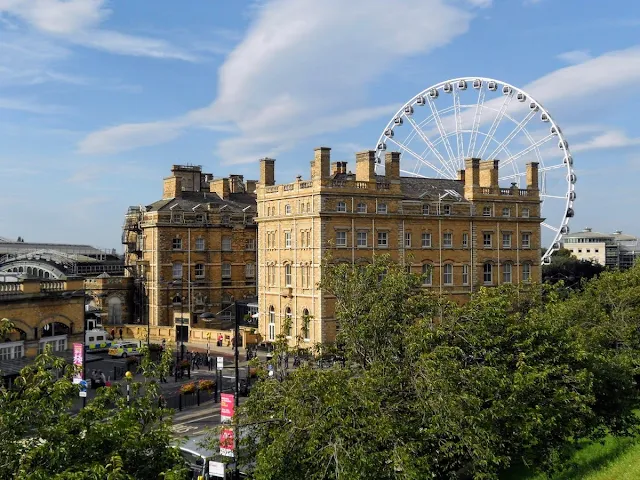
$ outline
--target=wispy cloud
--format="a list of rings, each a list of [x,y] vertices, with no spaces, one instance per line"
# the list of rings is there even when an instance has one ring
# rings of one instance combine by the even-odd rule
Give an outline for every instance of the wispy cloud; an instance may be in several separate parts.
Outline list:
[[[557,58],[567,63],[572,64],[578,64],[583,63],[593,58],[588,50],[575,50],[558,54]]]
[[[187,128],[213,124],[234,125],[239,133],[220,142],[216,154],[226,162],[237,163],[290,148],[303,138],[351,127],[390,113],[390,106],[381,106],[365,109],[358,107],[366,98],[366,87],[381,74],[392,68],[403,57],[427,53],[466,33],[475,14],[468,8],[487,7],[491,2],[483,0],[469,0],[454,6],[442,0],[407,0],[399,9],[389,9],[386,0],[353,0],[345,10],[342,0],[275,0],[255,3],[252,12],[253,21],[244,38],[229,55],[219,71],[218,96],[212,104],[167,121],[116,126],[92,133],[79,144],[79,152],[99,154],[165,142],[174,138]],[[411,29],[397,29],[396,25],[412,24]]]
[[[136,36],[99,28],[101,23],[109,17],[112,12],[108,9],[106,0],[0,0],[0,14],[4,14],[13,19],[17,19],[41,34],[51,39],[105,51],[116,54],[180,60],[193,62],[197,60],[196,56],[161,39]]]
[[[573,152],[580,152],[599,149],[608,149],[632,147],[640,145],[640,138],[630,138],[623,132],[619,130],[609,130],[597,135],[585,142],[577,143],[571,148]]]
[[[42,104],[32,99],[26,98],[4,98],[0,97],[0,110],[11,110],[39,114],[60,114],[68,111],[69,110],[65,107],[57,105]]]

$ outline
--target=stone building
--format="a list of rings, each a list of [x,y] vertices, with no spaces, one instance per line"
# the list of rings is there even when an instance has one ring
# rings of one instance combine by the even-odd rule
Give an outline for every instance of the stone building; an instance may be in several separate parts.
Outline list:
[[[110,276],[106,273],[96,277],[86,278],[84,282],[86,293],[86,311],[87,323],[86,328],[90,329],[103,325],[108,325],[116,328],[121,325],[133,323],[140,318],[135,316],[140,314],[134,310],[134,295],[136,291],[134,287],[134,278],[130,276]]]
[[[497,160],[468,159],[457,180],[400,177],[400,153],[386,152],[385,175],[375,174],[375,151],[357,153],[355,173],[348,171],[347,162],[330,162],[330,148],[316,148],[309,181],[298,177],[294,183],[275,185],[275,160],[260,160],[260,180],[257,187],[260,333],[269,341],[283,330],[283,325],[290,324],[289,336],[292,341],[313,342],[333,340],[336,332],[333,301],[317,288],[323,259],[328,255],[336,262],[369,262],[374,255],[383,253],[404,264],[414,272],[425,274],[424,286],[464,302],[470,293],[484,286],[540,280],[540,199],[538,185],[538,166],[535,162],[526,166],[527,189],[519,189],[515,184],[505,187],[499,185],[499,164]]]
[[[3,377],[14,375],[24,366],[27,359],[41,353],[47,344],[51,344],[54,352],[69,357],[73,342],[84,342],[84,318],[85,308],[83,279],[52,280],[30,279],[22,279],[3,274],[0,278],[0,318],[7,318],[13,322],[15,329],[7,337],[0,339],[0,367]]]
[[[257,235],[255,192],[256,181],[244,180],[242,175],[232,175],[227,178],[214,178],[212,174],[203,173],[200,166],[173,165],[170,176],[164,179],[162,199],[144,206],[130,207],[126,215],[123,236],[127,271],[134,279],[137,290],[133,295],[135,305],[141,297],[144,302],[133,308],[142,312],[142,324],[149,322],[152,338],[176,337],[187,341],[195,340],[192,330],[211,326],[199,316],[206,312],[219,317],[231,318],[234,301],[256,297],[257,264],[256,239]]]

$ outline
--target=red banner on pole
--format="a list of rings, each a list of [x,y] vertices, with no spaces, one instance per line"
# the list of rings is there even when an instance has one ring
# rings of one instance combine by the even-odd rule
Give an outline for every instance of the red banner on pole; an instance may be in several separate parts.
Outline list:
[[[234,432],[232,428],[223,428],[220,434],[220,438],[219,442],[220,446],[220,454],[224,456],[233,457],[234,455]]]
[[[220,412],[221,418],[221,422],[225,422],[231,420],[234,414],[234,394],[222,393],[221,396],[221,408]]]
[[[73,364],[75,368],[73,379],[73,383],[80,383],[83,378],[83,353],[84,345],[81,343],[73,343]]]

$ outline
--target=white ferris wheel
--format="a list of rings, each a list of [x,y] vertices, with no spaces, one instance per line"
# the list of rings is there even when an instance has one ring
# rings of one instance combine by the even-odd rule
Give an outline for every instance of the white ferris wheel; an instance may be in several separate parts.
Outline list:
[[[425,89],[402,106],[385,127],[378,141],[376,151],[377,162],[376,169],[382,168],[385,149],[402,151],[401,173],[408,176],[456,179],[458,171],[464,169],[465,158],[499,159],[499,181],[506,186],[515,183],[520,189],[526,181],[526,163],[538,161],[541,208],[543,242],[550,245],[542,257],[543,262],[548,262],[552,252],[559,249],[561,237],[569,232],[569,220],[574,214],[573,206],[576,196],[574,189],[576,178],[569,146],[562,132],[546,109],[526,92],[503,81],[479,77],[449,79]]]

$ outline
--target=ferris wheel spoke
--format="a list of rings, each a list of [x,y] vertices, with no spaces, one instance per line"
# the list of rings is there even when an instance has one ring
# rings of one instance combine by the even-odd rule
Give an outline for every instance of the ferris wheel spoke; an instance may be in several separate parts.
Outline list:
[[[456,169],[459,170],[464,167],[464,147],[462,131],[462,120],[460,108],[460,100],[458,88],[454,88],[453,93],[454,103],[455,128],[457,140],[457,162]]]
[[[478,153],[478,157],[482,158],[484,154],[490,143],[490,139],[494,136],[497,129],[502,120],[511,101],[513,97],[513,93],[509,93],[511,94],[505,95],[502,105],[491,126],[488,133],[483,142]]]
[[[398,142],[391,138],[387,138],[387,140],[393,143],[400,148],[412,156],[416,159],[432,169],[441,175],[446,178],[451,178],[432,163],[423,158],[412,150],[403,144]]]
[[[477,100],[473,123],[471,131],[471,135],[467,153],[467,157],[473,157],[475,148],[476,141],[480,123],[480,121],[484,104],[485,91],[484,87],[480,87]]]
[[[443,166],[447,166],[447,163],[440,153],[437,149],[429,139],[424,132],[416,123],[412,118],[407,116],[406,118],[413,128],[415,132],[424,142],[427,146],[438,158],[443,165]]]
[[[561,232],[560,231],[560,229],[556,227],[552,227],[554,226],[548,224],[544,222],[542,222],[541,225],[542,226],[551,230],[557,233]]]
[[[550,134],[545,137],[533,143],[526,148],[515,154],[508,157],[501,165],[506,165],[520,158],[533,150],[537,149],[540,146],[544,144],[553,138],[554,138],[554,134]]]
[[[527,124],[536,114],[536,110],[530,110],[523,120],[519,123],[491,153],[487,158],[490,159],[495,158],[496,153],[497,154],[515,138],[517,134],[521,132],[525,128]]]
[[[490,128],[488,133],[485,138],[478,152],[478,157],[483,158],[485,153],[499,126],[513,97],[511,94],[506,96],[501,107]],[[486,158],[490,159],[491,157]]]
[[[541,197],[559,199],[566,199],[567,197],[566,195],[562,196],[558,195],[542,194],[540,194]]]
[[[499,180],[505,180],[512,179],[517,177],[521,177],[526,175],[526,172],[520,172],[512,174],[511,174],[503,176],[504,177],[499,177]],[[549,166],[541,168],[538,169],[539,172],[545,172],[556,169],[565,167],[563,166],[565,165],[552,165],[554,166]]]
[[[438,130],[441,136],[445,138],[445,148],[449,157],[449,161],[451,164],[455,165],[455,157],[452,150],[450,143],[446,135],[446,132],[443,126],[441,118],[435,104],[428,94],[426,97],[429,103],[430,107],[435,119]],[[455,173],[455,166],[454,166],[453,170]],[[451,166],[447,169],[451,170]]]

